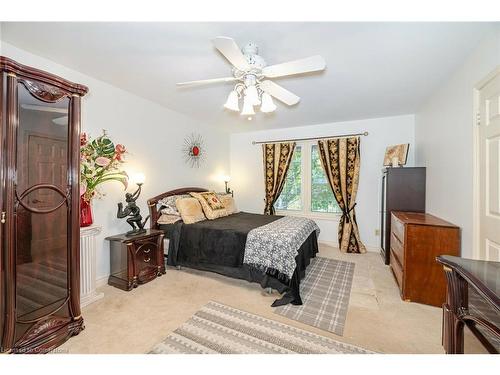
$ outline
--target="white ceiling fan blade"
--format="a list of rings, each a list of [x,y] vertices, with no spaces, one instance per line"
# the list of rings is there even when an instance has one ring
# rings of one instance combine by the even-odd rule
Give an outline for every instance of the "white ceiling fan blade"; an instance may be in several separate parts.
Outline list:
[[[40,105],[24,104],[20,104],[23,109],[40,111],[67,114],[69,110],[65,108],[51,107]]]
[[[262,73],[265,77],[272,78],[286,76],[291,75],[311,72],[324,70],[326,67],[326,63],[322,56],[317,55],[306,58],[292,61],[280,64],[273,65],[263,68]]]
[[[300,100],[300,98],[294,94],[273,82],[268,80],[265,80],[259,84],[261,89],[282,102],[290,106],[297,104]]]
[[[233,77],[226,77],[222,78],[218,78],[203,80],[191,81],[178,83],[175,85],[180,86],[199,85],[216,83],[223,82],[232,82],[237,80],[237,78]]]
[[[243,54],[238,46],[232,38],[226,37],[217,37],[211,41],[214,45],[226,58],[230,63],[238,69],[243,71],[248,70],[251,68]]]

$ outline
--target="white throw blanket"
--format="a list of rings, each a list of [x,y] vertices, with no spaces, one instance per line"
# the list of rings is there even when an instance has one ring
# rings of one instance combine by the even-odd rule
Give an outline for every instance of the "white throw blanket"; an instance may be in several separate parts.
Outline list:
[[[245,247],[244,263],[258,268],[265,272],[269,268],[274,269],[292,278],[296,265],[295,258],[298,254],[298,250],[314,230],[319,235],[320,229],[314,221],[309,219],[298,217],[286,216],[275,221],[252,230],[248,234]]]

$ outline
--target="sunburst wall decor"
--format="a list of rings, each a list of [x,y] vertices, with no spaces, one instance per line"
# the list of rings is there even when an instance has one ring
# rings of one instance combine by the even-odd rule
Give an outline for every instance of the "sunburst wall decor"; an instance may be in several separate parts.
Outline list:
[[[196,167],[197,169],[205,159],[206,152],[201,135],[194,133],[184,139],[184,145],[182,150],[184,154],[185,161],[193,168]]]

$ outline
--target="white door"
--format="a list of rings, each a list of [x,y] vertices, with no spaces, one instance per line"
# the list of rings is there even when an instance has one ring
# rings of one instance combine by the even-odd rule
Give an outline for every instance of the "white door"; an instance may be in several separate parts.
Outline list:
[[[480,88],[478,93],[479,105],[479,124],[478,136],[479,168],[479,258],[485,260],[500,261],[500,70]]]

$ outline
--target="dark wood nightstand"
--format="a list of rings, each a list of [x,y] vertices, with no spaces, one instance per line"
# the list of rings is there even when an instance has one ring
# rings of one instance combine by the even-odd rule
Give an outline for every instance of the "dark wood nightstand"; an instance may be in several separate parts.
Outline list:
[[[106,240],[110,241],[110,250],[111,272],[108,280],[108,284],[127,291],[137,287],[140,284],[144,284],[165,273],[163,244],[164,232],[160,230],[148,229],[146,233],[128,237],[124,234],[107,237]]]

